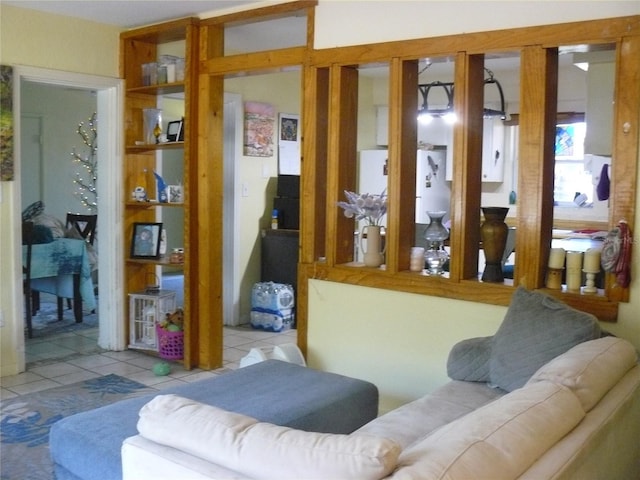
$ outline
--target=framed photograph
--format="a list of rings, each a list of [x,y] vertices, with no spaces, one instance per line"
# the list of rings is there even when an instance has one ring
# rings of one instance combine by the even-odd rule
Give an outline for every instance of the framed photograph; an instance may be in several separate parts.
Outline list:
[[[162,228],[163,223],[142,223],[134,222],[133,233],[131,243],[131,258],[156,259],[160,257],[160,251]]]
[[[178,121],[173,121],[168,123],[167,130],[167,139],[169,142],[182,141],[184,140],[183,125],[183,120]]]
[[[166,187],[167,191],[167,195],[168,203],[184,203],[184,194],[182,185],[169,185]]]

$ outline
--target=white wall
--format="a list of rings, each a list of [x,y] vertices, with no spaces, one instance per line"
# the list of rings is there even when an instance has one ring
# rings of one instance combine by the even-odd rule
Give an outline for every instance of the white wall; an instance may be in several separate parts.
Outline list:
[[[309,286],[309,331],[308,336],[309,366],[316,367],[373,381],[380,390],[382,411],[427,393],[446,381],[446,361],[449,350],[456,342],[465,338],[493,334],[503,319],[507,308],[482,304],[313,280]],[[640,2],[483,2],[389,1],[369,2],[345,1],[321,1],[317,8],[315,34],[316,47],[321,48],[515,27],[640,14]],[[603,328],[631,341],[640,349],[640,282],[636,279],[640,268],[640,255],[633,255],[631,302],[620,304],[618,323],[602,324]],[[640,208],[636,214],[636,225],[640,225]]]
[[[118,78],[119,29],[115,27],[8,6],[0,3],[0,62],[5,65],[23,65]],[[2,321],[0,328],[0,375],[16,374],[21,368],[20,362],[24,333],[16,328],[19,320],[11,316],[17,309],[18,299],[13,297],[13,286],[21,281],[18,271],[14,267],[14,257],[16,237],[12,229],[3,227],[0,232],[0,314]],[[0,224],[4,226],[20,224],[14,213],[20,209],[20,190],[18,181],[0,182]]]

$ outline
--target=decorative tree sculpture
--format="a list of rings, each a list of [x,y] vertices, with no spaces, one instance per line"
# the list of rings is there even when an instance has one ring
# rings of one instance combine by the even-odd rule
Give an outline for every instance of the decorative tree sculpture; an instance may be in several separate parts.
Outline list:
[[[78,188],[74,194],[79,200],[83,206],[89,209],[91,213],[97,213],[97,203],[98,199],[97,184],[97,126],[96,113],[93,113],[88,122],[88,126],[85,127],[84,122],[80,122],[77,129],[77,133],[82,139],[84,144],[88,149],[88,153],[84,154],[79,153],[74,146],[71,156],[74,162],[80,164],[86,171],[86,177],[82,175],[82,172],[76,172],[74,182]]]

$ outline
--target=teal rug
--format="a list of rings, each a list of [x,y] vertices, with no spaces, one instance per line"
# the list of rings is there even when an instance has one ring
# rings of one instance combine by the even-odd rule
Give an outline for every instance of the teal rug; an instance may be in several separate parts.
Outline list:
[[[68,308],[66,298],[64,301],[63,318],[59,321],[57,313],[57,304],[56,297],[45,293],[40,293],[41,299],[40,309],[32,316],[33,338],[40,338],[57,334],[64,333],[93,328],[97,328],[99,323],[97,312],[84,309],[83,314],[83,321],[80,323],[76,323],[73,310]]]
[[[0,402],[0,479],[5,480],[52,480],[54,476],[49,454],[49,431],[52,424],[65,417],[112,403],[127,398],[148,394],[155,390],[137,382],[113,374],[102,377],[21,396]]]

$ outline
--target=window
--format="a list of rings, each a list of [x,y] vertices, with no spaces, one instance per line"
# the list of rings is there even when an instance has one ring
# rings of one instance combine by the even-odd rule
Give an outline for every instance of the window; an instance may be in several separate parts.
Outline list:
[[[555,153],[555,162],[554,205],[564,207],[586,207],[593,203],[594,195],[593,174],[585,165],[584,146],[586,127],[586,122],[578,122],[569,124],[560,124],[556,126]]]

